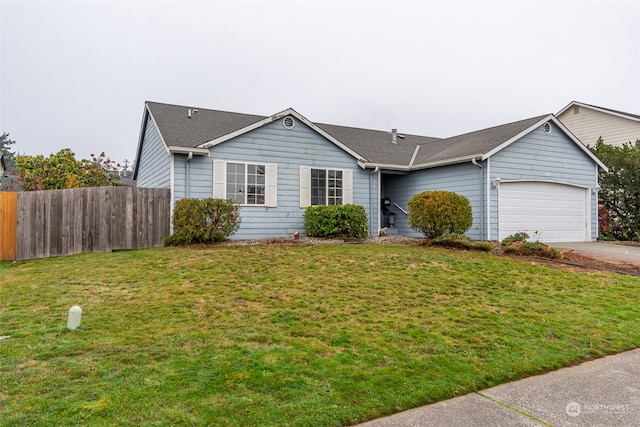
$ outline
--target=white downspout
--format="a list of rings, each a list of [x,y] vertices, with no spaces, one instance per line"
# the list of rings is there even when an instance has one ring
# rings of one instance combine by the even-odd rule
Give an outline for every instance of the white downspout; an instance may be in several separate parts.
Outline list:
[[[170,193],[171,191],[170,198],[170,234],[173,234],[173,217],[175,202],[175,153],[170,153]]]
[[[490,172],[490,157],[487,158],[486,177],[486,221],[487,225],[486,234],[486,240],[489,241],[491,240],[491,198],[490,193],[491,189],[490,180],[491,173]]]
[[[372,230],[370,230],[370,234],[373,233],[373,217],[374,213],[373,209],[373,205],[372,176],[379,171],[379,167],[377,165],[374,170],[370,174],[369,179],[370,201],[369,205],[371,218],[371,226]],[[379,225],[379,212],[377,212],[376,219],[377,217],[376,224],[377,225]],[[379,231],[379,227],[377,227],[378,229]],[[378,187],[379,189],[379,184]]]
[[[193,152],[190,151],[188,155],[187,160],[185,164],[185,197],[189,199],[190,193],[190,162],[193,157]]]
[[[482,194],[481,201],[480,213],[481,219],[480,217],[481,225],[480,235],[482,239],[482,237],[485,233],[484,234],[485,220],[484,221],[485,198]],[[477,162],[475,158],[472,158],[472,164],[480,168],[480,181],[481,194],[482,192],[482,181],[484,170],[483,166]]]

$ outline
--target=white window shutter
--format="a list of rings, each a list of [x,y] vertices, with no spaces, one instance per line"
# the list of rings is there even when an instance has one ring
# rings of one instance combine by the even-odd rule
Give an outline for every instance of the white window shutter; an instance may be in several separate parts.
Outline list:
[[[277,207],[277,164],[267,164],[265,170],[265,203],[266,207]]]
[[[343,204],[353,204],[353,170],[343,170]]]
[[[223,199],[225,198],[225,178],[226,172],[225,161],[221,160],[214,160],[213,165],[213,197]]]
[[[300,166],[300,207],[305,208],[311,205],[311,168],[307,166]]]

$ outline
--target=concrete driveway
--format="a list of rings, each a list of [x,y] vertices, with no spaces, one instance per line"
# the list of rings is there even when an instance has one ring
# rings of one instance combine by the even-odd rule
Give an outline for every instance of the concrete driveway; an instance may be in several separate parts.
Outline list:
[[[556,243],[551,243],[548,245],[564,250],[562,251],[572,250],[579,253],[591,256],[604,261],[619,263],[627,263],[640,265],[640,246],[630,246],[617,243],[597,241],[597,242]]]

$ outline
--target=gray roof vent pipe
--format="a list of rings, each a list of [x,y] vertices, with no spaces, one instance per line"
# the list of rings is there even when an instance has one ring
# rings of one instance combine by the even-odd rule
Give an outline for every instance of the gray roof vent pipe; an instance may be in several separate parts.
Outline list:
[[[195,114],[199,113],[197,109],[188,109],[188,118],[192,118],[192,113]]]
[[[392,142],[393,144],[397,144],[397,130],[398,129],[394,128],[392,130]]]

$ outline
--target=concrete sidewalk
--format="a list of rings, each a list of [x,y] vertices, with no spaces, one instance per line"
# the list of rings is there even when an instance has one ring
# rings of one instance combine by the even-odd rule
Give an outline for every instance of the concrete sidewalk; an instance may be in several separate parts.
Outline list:
[[[505,384],[485,390],[396,414],[358,425],[363,427],[440,426],[444,427],[493,426],[620,426],[630,427],[640,426],[640,349],[583,363],[579,365]]]

